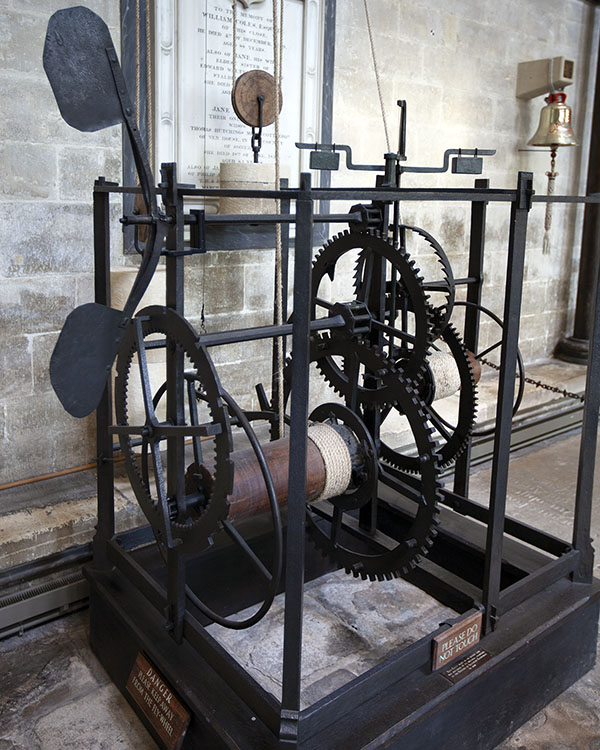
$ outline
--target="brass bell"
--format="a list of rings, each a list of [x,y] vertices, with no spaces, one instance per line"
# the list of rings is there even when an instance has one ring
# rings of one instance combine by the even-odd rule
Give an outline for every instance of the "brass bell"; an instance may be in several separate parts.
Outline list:
[[[553,92],[544,100],[548,103],[541,109],[539,126],[533,137],[529,140],[528,145],[539,146],[545,146],[553,148],[560,146],[574,146],[578,145],[571,126],[571,108],[565,104],[566,96],[565,92]]]

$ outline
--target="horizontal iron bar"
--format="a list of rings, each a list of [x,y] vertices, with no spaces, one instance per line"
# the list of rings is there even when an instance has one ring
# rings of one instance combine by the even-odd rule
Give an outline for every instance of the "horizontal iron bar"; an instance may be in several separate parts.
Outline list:
[[[511,189],[446,188],[436,188],[430,189],[380,187],[378,188],[314,188],[309,195],[315,200],[354,200],[364,198],[383,201],[405,200],[414,201],[480,201],[511,202],[516,200],[516,191]]]
[[[271,190],[231,190],[192,188],[188,186],[179,186],[178,192],[181,197],[228,197],[277,199],[294,201],[298,199],[301,193],[306,198],[316,200],[357,200],[366,199],[386,201],[402,200],[407,201],[418,201],[513,202],[516,198],[516,191],[507,189],[424,188],[420,189],[404,188],[316,188],[306,192],[295,189]],[[532,195],[531,201],[543,203],[600,203],[600,193],[594,193],[587,196],[555,195]],[[104,185],[94,185],[94,192],[136,194],[142,192],[140,188]],[[258,214],[249,216],[258,217],[262,216]]]
[[[534,546],[543,551],[555,556],[559,557],[572,550],[571,544],[550,534],[511,517],[505,516],[504,533]],[[453,510],[481,521],[487,523],[490,511],[487,507],[442,488],[442,503]]]
[[[422,285],[425,290],[434,290],[439,289],[443,290],[447,288],[448,284],[447,280],[437,280],[435,281],[427,282]],[[466,277],[453,280],[454,285],[464,285],[471,284],[481,281],[476,277]]]
[[[203,437],[221,434],[222,428],[220,424],[184,425],[167,425],[161,424],[156,426],[146,425],[139,426],[115,425],[109,427],[110,434],[127,435],[146,435],[150,438],[160,438],[199,436]]]
[[[296,222],[296,214],[206,214],[204,220],[207,225],[236,224],[290,224]],[[350,213],[326,214],[315,214],[313,217],[313,223],[327,223],[361,221],[361,215],[357,212]],[[190,222],[186,213],[185,218],[186,223],[193,223],[190,216]]]
[[[531,597],[547,588],[556,581],[571,574],[578,566],[580,555],[579,550],[572,550],[556,560],[552,561],[538,570],[501,591],[498,610],[498,615],[502,615]]]
[[[569,543],[545,532],[528,525],[516,519],[507,516],[505,519],[504,532],[509,535],[534,546],[541,550],[557,557],[571,551],[572,547]],[[454,511],[487,524],[489,514],[489,508],[441,487],[441,503]],[[383,470],[381,476],[382,481],[392,487],[397,487],[408,499],[417,500],[419,492],[419,481],[417,477],[400,472],[391,467],[386,466]]]
[[[205,214],[203,222],[207,225],[234,225],[238,224],[263,225],[288,224],[296,223],[296,214]],[[361,215],[355,211],[350,213],[328,214],[317,214],[313,216],[313,223],[343,223],[361,220]],[[128,225],[150,225],[153,221],[152,216],[128,214],[120,219],[121,224]],[[198,220],[195,214],[184,214],[184,221],[186,225],[196,224]]]
[[[600,194],[596,193],[588,196],[552,195],[551,196],[545,195],[537,195],[532,197],[532,202],[551,203],[600,203]]]
[[[204,334],[199,336],[198,343],[202,346],[212,346],[229,344],[261,339],[290,335],[292,334],[292,324],[285,324],[281,325],[273,325],[227,331],[211,334]],[[310,330],[314,332],[344,327],[345,321],[341,315],[338,315],[313,321],[310,323]]]
[[[210,334],[203,334],[199,336],[198,341],[199,345],[208,347],[276,337],[290,335],[292,331],[292,324],[284,324],[280,325],[273,325],[226,331]],[[310,330],[315,332],[343,327],[346,323],[341,315],[311,321]],[[165,341],[159,339],[146,342],[145,350],[165,348]]]

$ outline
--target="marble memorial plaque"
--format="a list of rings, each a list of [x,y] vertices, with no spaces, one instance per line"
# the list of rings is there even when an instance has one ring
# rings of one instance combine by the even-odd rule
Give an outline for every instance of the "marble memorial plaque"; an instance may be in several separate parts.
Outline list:
[[[237,6],[235,72],[233,65],[233,17],[231,0],[157,0],[156,31],[157,161],[178,161],[178,180],[202,187],[219,187],[219,167],[221,162],[252,162],[251,129],[238,119],[230,102],[233,79],[250,70],[261,69],[273,74],[273,37],[272,4],[263,1]],[[323,9],[324,0],[284,0],[284,35],[282,90],[283,106],[280,117],[280,161],[282,172],[288,171],[291,185],[297,184],[300,171],[307,168],[308,153],[297,150],[294,143],[300,140],[312,142],[318,140],[321,115],[321,77]],[[274,162],[274,125],[263,129],[260,163]]]
[[[190,719],[190,714],[173,693],[166,682],[140,651],[137,656],[126,685],[127,690],[144,714],[163,742],[166,750],[177,750],[181,747]]]

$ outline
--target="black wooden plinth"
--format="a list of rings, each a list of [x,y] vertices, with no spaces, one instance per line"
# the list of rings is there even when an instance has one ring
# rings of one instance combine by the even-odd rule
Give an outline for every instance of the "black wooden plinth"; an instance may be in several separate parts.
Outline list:
[[[298,747],[304,750],[349,750],[382,748],[408,750],[448,750],[492,748],[594,666],[596,648],[600,585],[574,584],[564,578],[503,616],[497,631],[483,638],[479,646],[492,654],[492,658],[455,685],[439,673],[420,668],[332,724],[313,716],[301,721]],[[99,573],[88,569],[92,647],[113,680],[138,713],[124,687],[138,651],[144,651],[193,715],[183,747],[216,750],[223,748],[263,749],[279,747],[276,722],[263,722],[210,664],[190,643],[175,644],[166,631],[161,615],[119,572]]]

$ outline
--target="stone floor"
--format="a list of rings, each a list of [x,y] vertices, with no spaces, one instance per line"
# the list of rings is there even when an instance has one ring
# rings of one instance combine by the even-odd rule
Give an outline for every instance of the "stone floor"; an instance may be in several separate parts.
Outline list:
[[[0,750],[68,750],[72,748],[95,750],[136,750],[156,747],[93,656],[87,644],[86,612],[56,621],[0,643]],[[426,631],[447,617],[448,611],[432,600],[422,599],[409,614],[407,606],[391,606],[400,597],[407,601],[417,601],[409,585],[400,581],[366,584],[336,573],[309,585],[307,592],[306,626],[308,631],[306,663],[308,678],[304,687],[303,701],[310,703],[335,686],[366,669],[392,649]],[[569,435],[512,456],[507,512],[568,539],[579,442],[577,435]],[[600,664],[500,745],[501,750],[600,750]],[[262,623],[259,639],[230,633],[221,637],[274,693],[278,693],[277,670],[269,661],[267,645],[278,644],[282,610],[277,602],[269,620]],[[471,497],[485,501],[490,473],[489,467],[480,467],[473,475]],[[600,505],[594,511],[592,537],[600,536]],[[600,561],[595,568],[600,576]]]

